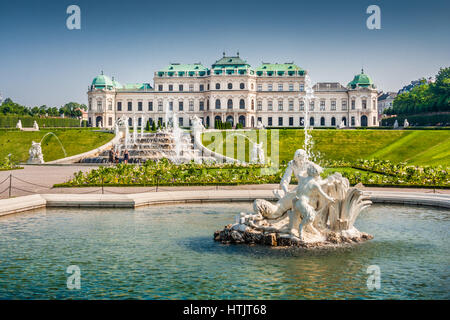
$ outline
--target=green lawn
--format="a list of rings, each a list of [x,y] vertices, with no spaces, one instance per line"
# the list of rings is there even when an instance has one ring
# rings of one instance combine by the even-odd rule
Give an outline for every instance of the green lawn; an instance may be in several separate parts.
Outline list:
[[[31,146],[31,141],[39,142],[46,133],[53,132],[61,141],[67,153],[68,157],[94,149],[106,143],[112,139],[114,135],[110,133],[98,132],[88,129],[42,129],[39,131],[6,131],[0,130],[0,163],[10,152],[12,155],[12,159],[21,162],[25,162],[29,156],[28,151]],[[64,153],[56,138],[52,135],[48,135],[42,143],[42,149],[45,161],[51,161],[64,157]]]
[[[406,162],[418,165],[441,165],[450,167],[450,130],[312,130],[314,146],[314,152],[320,152],[322,158],[332,160],[342,160],[353,161],[359,159],[383,159],[395,162]],[[295,150],[303,147],[304,134],[303,130],[291,129],[281,129],[279,133],[279,149],[280,161],[287,161],[292,159]],[[208,132],[203,135],[203,141],[204,145],[223,154],[226,154],[225,131],[222,133],[223,139],[212,138],[216,133]],[[254,140],[260,140],[262,136],[255,135],[255,131],[240,132]],[[246,139],[244,144],[239,144],[240,149],[244,148],[249,149],[249,144]],[[227,141],[233,141],[236,146],[236,140],[245,138],[228,137]],[[270,130],[267,130],[268,135],[267,144],[264,140],[264,145],[270,145]],[[234,155],[237,155],[237,148],[234,148]],[[272,154],[269,149],[268,156]],[[234,131],[228,131],[229,135]],[[248,151],[246,159],[248,162]],[[260,134],[266,131],[261,130]]]

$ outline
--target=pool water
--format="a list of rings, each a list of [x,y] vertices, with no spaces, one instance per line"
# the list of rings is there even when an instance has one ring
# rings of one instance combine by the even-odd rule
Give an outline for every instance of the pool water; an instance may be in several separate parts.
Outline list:
[[[374,235],[373,240],[346,248],[308,251],[292,248],[288,249],[241,245],[225,245],[213,241],[213,233],[234,220],[234,215],[242,211],[251,211],[251,203],[205,204],[155,206],[136,209],[48,209],[13,215],[0,218],[0,299],[247,299],[450,299],[449,274],[450,251],[448,238],[450,229],[450,211],[419,207],[375,205],[361,213],[355,224],[358,229]],[[81,273],[81,289],[67,289],[67,268],[71,265],[79,266]],[[372,265],[380,267],[380,288],[369,289],[367,268]]]

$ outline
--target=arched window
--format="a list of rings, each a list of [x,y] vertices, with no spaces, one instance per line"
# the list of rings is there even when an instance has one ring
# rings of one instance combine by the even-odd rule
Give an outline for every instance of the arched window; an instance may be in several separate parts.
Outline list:
[[[320,121],[320,125],[323,126],[325,126],[325,118],[323,117],[321,117]]]
[[[336,126],[336,121],[335,117],[332,117],[331,120],[331,126]]]
[[[228,117],[227,115],[226,122],[231,124],[232,128],[234,124],[234,121],[233,116],[229,115]]]
[[[228,89],[232,89],[233,86],[232,83],[228,83]]]
[[[220,99],[216,99],[215,106],[216,109],[220,109],[221,108],[221,104]]]
[[[216,83],[216,84],[215,86],[218,91],[220,88],[220,83]]]
[[[206,124],[209,128],[210,124],[210,119],[208,115],[206,118]]]
[[[341,122],[342,120],[345,126],[347,125],[346,117],[342,117],[342,118]]]
[[[314,126],[314,117],[311,117],[310,120],[310,126]]]
[[[361,115],[361,126],[363,127],[367,127],[368,125],[368,120],[367,116],[363,115],[362,117]]]
[[[245,116],[241,115],[240,117],[239,115],[239,122],[244,128],[245,126]]]
[[[243,99],[241,99],[239,103],[240,110],[241,109],[245,109],[245,100]]]
[[[229,99],[227,102],[227,108],[229,109],[233,109],[233,103],[232,99]]]
[[[244,83],[240,83],[240,89],[244,89],[245,88],[245,84]]]

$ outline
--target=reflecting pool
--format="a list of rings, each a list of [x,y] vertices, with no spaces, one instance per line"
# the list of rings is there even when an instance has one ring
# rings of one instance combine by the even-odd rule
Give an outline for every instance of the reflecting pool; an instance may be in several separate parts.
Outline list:
[[[233,220],[234,215],[242,211],[251,211],[251,204],[246,203],[230,204],[204,204],[157,206],[135,209],[48,209],[13,215],[0,218],[0,299],[126,299],[367,299],[450,299],[449,279],[450,251],[449,247],[450,211],[420,207],[374,205],[360,215],[355,224],[358,229],[374,235],[373,240],[346,248],[308,251],[292,248],[288,249],[241,245],[225,245],[213,241],[213,233]],[[72,291],[67,288],[67,268],[76,264],[81,270],[81,289]],[[367,286],[367,267],[377,265],[381,270],[380,289],[369,290]]]

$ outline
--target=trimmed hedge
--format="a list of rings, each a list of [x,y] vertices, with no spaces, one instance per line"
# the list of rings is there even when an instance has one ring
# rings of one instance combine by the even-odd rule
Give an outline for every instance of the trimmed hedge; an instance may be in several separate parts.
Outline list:
[[[392,118],[382,119],[382,126],[393,126],[396,119],[399,126],[403,126],[404,121],[406,118],[411,126],[450,126],[450,113],[441,113],[439,114],[427,114],[405,115],[400,115]]]
[[[51,118],[49,117],[43,118],[27,116],[13,115],[7,116],[0,116],[0,128],[16,128],[17,123],[20,118],[23,127],[32,127],[35,120],[40,128],[61,127],[80,127],[80,122],[78,119],[70,118]]]

